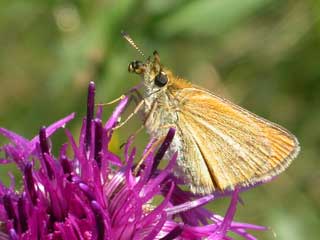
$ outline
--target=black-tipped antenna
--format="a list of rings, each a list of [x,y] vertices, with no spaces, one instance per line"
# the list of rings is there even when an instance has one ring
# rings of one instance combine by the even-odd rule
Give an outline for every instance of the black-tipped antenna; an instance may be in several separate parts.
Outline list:
[[[143,53],[133,40],[129,35],[129,34],[123,31],[121,31],[121,33],[122,37],[128,41],[130,45],[136,49],[143,57],[145,57],[144,53]]]

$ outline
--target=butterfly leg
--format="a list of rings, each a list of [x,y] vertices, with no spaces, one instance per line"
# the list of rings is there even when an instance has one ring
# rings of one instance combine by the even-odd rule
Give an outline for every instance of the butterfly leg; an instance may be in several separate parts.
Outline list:
[[[116,130],[120,128],[124,125],[134,116],[138,113],[141,108],[145,103],[145,100],[144,99],[140,101],[135,108],[133,112],[129,114],[129,115],[125,120],[115,127],[114,126],[113,130]]]
[[[166,124],[164,125],[159,127],[159,129],[167,129],[172,128],[176,129],[177,127],[177,125],[173,124]]]
[[[109,102],[103,103],[98,103],[94,105],[97,106],[106,106],[111,105],[118,102],[122,100],[128,95],[130,95],[131,100],[134,100],[137,105],[137,102],[142,100],[143,98],[141,94],[138,90],[137,88],[134,88],[123,94],[119,97]],[[135,93],[136,95],[136,96],[134,95]]]
[[[134,101],[137,103],[139,101],[143,100],[143,96],[141,94],[138,90],[139,89],[133,89],[127,92],[129,93],[126,94],[132,94],[130,95],[134,97]],[[134,95],[135,93],[136,95],[136,96]]]
[[[151,106],[151,109],[146,116],[142,116],[143,119],[144,117],[143,123],[131,136],[135,137],[138,134],[143,130],[141,129],[144,129],[146,125],[146,123],[153,113],[154,112],[157,105],[156,102]],[[120,145],[120,149],[121,148],[126,144],[124,143]]]
[[[144,127],[144,125],[142,125],[131,135],[129,136],[135,138],[136,135],[139,134]],[[126,142],[123,142],[120,146],[119,148],[122,149],[123,147],[124,145],[125,147]]]
[[[154,142],[153,142],[151,146],[144,154],[137,164],[134,169],[134,174],[137,175],[137,173],[138,173],[141,166],[141,165],[151,152],[155,150],[156,148],[157,147],[164,141],[166,136],[164,136],[159,139],[158,139]]]
[[[126,97],[125,95],[121,95],[121,96],[109,102],[103,103],[98,103],[94,105],[96,106],[107,106],[118,102],[122,100]]]
[[[151,147],[146,151],[135,167],[134,171],[135,175],[138,173],[141,165],[150,153],[155,150],[158,146],[162,144],[165,139],[167,135],[164,135],[152,143]],[[161,125],[160,129],[163,128],[167,128],[165,129],[172,128],[170,127],[176,128],[176,126],[172,124],[167,124],[162,126]]]

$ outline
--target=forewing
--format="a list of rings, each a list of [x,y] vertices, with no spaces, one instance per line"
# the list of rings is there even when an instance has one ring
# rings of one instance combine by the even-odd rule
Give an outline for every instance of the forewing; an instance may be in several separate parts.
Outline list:
[[[176,97],[179,103],[179,118],[178,125],[185,139],[184,157],[186,162],[187,170],[191,175],[192,181],[195,185],[196,192],[202,192],[206,193],[216,189],[222,190],[231,189],[238,185],[243,186],[247,186],[258,182],[267,180],[283,171],[297,154],[299,150],[299,145],[297,139],[286,130],[277,125],[259,117],[240,107],[199,88],[192,87],[180,90]],[[207,174],[210,174],[211,186],[208,182]]]

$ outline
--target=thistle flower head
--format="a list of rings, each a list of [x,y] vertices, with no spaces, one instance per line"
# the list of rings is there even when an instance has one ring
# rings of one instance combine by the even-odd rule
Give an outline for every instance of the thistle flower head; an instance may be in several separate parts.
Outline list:
[[[143,239],[147,240],[156,239],[230,239],[227,232],[233,232],[241,236],[245,239],[256,239],[246,230],[266,230],[264,227],[233,221],[238,199],[238,190],[233,191],[230,205],[224,217],[215,214],[202,206],[215,199],[215,195],[198,197],[180,188],[181,180],[175,178],[172,173],[177,155],[175,154],[168,162],[166,168],[159,170],[158,165],[168,148],[175,134],[175,129],[170,129],[163,143],[157,150],[151,140],[144,151],[142,164],[138,167],[133,164],[141,159],[136,156],[136,148],[132,147],[134,138],[130,137],[125,145],[123,158],[111,152],[108,147],[113,133],[113,128],[128,102],[128,98],[122,99],[107,122],[103,124],[101,107],[94,115],[94,99],[95,85],[91,82],[88,89],[87,115],[84,119],[79,139],[75,139],[65,125],[74,118],[74,113],[47,127],[42,127],[37,136],[30,140],[6,129],[0,127],[0,134],[7,138],[10,142],[0,148],[5,157],[0,160],[0,164],[15,163],[22,174],[22,187],[16,188],[13,177],[9,187],[0,183],[0,239],[99,239]],[[51,150],[50,136],[60,128],[64,128],[68,143],[63,144],[58,155],[54,156]],[[66,153],[69,146],[72,151],[71,157]],[[163,200],[154,201],[158,197]]]

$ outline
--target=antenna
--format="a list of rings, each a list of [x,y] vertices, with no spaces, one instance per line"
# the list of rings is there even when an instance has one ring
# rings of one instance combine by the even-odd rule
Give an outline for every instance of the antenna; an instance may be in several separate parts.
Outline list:
[[[130,45],[136,49],[143,57],[145,57],[144,53],[143,53],[133,40],[129,35],[129,34],[123,31],[121,31],[121,33],[122,37],[128,41]]]

